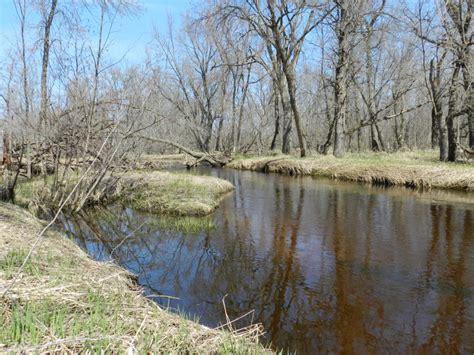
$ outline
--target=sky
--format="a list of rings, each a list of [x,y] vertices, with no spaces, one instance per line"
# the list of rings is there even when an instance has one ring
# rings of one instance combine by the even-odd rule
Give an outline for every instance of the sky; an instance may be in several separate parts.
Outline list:
[[[141,0],[143,10],[135,16],[122,17],[115,23],[113,39],[108,55],[115,59],[122,58],[126,52],[125,62],[132,64],[138,63],[145,58],[145,51],[147,44],[152,40],[153,28],[157,28],[161,33],[167,30],[169,15],[173,18],[174,25],[179,25],[181,17],[187,12],[192,10],[196,4],[196,0]],[[19,27],[14,5],[13,0],[0,0],[0,58],[4,55],[13,44],[17,42],[17,35]],[[32,4],[34,0],[29,0]],[[59,0],[59,2],[66,0]]]

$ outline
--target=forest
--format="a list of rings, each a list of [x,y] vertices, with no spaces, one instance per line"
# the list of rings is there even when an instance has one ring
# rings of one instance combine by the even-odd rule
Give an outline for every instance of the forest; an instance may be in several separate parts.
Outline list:
[[[108,58],[108,49],[114,34],[114,20],[121,16],[139,16],[144,6],[132,0],[76,2],[16,0],[14,4],[18,18],[15,45],[2,60],[1,101],[4,177],[2,199],[11,199],[18,176],[55,174],[51,189],[55,191],[70,172],[87,176],[79,194],[73,197],[76,208],[108,172],[124,166],[137,155],[150,151],[167,152],[181,148],[222,158],[238,154],[265,154],[276,152],[304,157],[310,154],[331,154],[339,158],[350,152],[373,151],[388,153],[409,150],[436,149],[441,161],[453,161],[472,156],[474,145],[473,93],[472,85],[473,55],[472,1],[315,1],[211,1],[199,4],[183,18],[180,28],[175,28],[171,19],[166,33],[154,32],[143,63],[125,66]]]
[[[474,110],[474,0],[208,0],[187,2],[178,19],[169,14],[167,22],[148,26],[144,48],[119,51],[121,21],[143,19],[160,0],[5,0],[14,16],[13,27],[4,33],[0,52],[0,117],[2,153],[0,198],[0,252],[0,312],[9,326],[0,331],[0,352],[84,351],[141,352],[237,352],[296,351],[304,353],[386,351],[384,342],[402,351],[471,352],[474,345],[464,334],[472,334],[473,272]],[[395,340],[402,331],[386,301],[396,298],[402,319],[413,324],[413,343]],[[164,294],[177,309],[180,318],[161,318]],[[192,316],[201,317],[208,330],[182,320],[181,307]],[[241,319],[255,310],[257,324],[248,325]],[[368,294],[361,294],[351,279],[365,285]],[[393,270],[414,277],[402,282]],[[80,270],[90,270],[90,279],[82,279]],[[213,291],[199,293],[200,282]],[[438,303],[429,300],[430,291],[439,296]],[[441,343],[442,334],[453,337],[450,342]],[[110,317],[130,323],[107,323]],[[33,295],[26,282],[38,285]],[[68,280],[58,276],[58,268],[66,273]],[[47,318],[50,306],[59,311]],[[391,324],[386,339],[383,324]],[[391,281],[384,294],[379,288]],[[300,319],[308,331],[298,329]]]

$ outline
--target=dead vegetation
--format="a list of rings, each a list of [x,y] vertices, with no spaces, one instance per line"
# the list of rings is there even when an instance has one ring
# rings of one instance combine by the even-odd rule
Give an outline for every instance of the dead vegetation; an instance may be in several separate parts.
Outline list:
[[[40,244],[33,252],[14,285],[10,288],[11,281],[16,274],[43,224],[26,211],[12,205],[0,204],[0,325],[0,353],[50,353],[55,352],[68,353],[89,352],[132,353],[205,353],[220,352],[259,353],[268,352],[257,342],[262,330],[258,324],[238,331],[232,328],[232,323],[222,328],[232,331],[213,330],[166,311],[144,297],[133,281],[133,276],[113,263],[102,263],[91,260],[79,247],[59,233],[48,231]]]
[[[207,176],[198,176],[189,174],[142,170],[137,170],[119,174],[114,177],[105,177],[89,197],[85,206],[102,205],[119,201],[140,211],[178,216],[206,216],[213,212],[218,206],[223,195],[233,190],[233,185],[225,180]],[[22,180],[18,185],[16,193],[16,204],[28,209],[35,215],[49,215],[54,208],[46,197],[49,191],[45,185],[45,179]],[[70,189],[75,184],[74,180],[67,183]],[[49,186],[50,182],[46,180],[46,186]]]
[[[280,156],[241,158],[233,161],[227,166],[236,169],[280,173],[290,175],[308,175],[326,177],[339,180],[352,181],[385,186],[404,186],[414,188],[437,188],[467,191],[474,191],[474,168],[473,164],[453,163],[445,163],[437,162],[433,152],[415,152],[409,153],[384,154],[386,153],[352,154],[342,159],[337,159],[333,156],[317,155],[303,159],[295,157],[279,155]]]
[[[140,136],[140,138],[149,141],[156,143],[160,143],[168,145],[178,149],[186,154],[190,157],[194,159],[194,161],[187,164],[188,168],[196,166],[201,163],[205,162],[214,167],[222,167],[229,163],[232,160],[229,154],[222,152],[217,151],[213,152],[208,152],[194,151],[184,146],[172,141],[164,139],[160,139],[152,138],[144,136]]]
[[[130,172],[123,175],[121,179],[122,190],[119,193],[119,198],[124,202],[137,210],[147,212],[183,216],[205,216],[213,212],[218,206],[223,195],[233,190],[234,186],[229,182],[225,180],[208,176],[199,176],[180,173],[158,172]]]
[[[149,154],[145,154],[140,157],[140,159],[134,163],[133,168],[136,170],[163,170],[168,168],[179,167],[183,166],[186,162],[187,156],[184,154],[171,154],[167,155]]]

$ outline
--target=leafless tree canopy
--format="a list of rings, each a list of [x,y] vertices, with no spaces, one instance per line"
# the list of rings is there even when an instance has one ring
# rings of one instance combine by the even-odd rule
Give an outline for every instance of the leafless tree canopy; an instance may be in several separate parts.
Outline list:
[[[343,156],[346,152],[367,150],[388,152],[404,149],[439,149],[441,161],[455,161],[460,150],[474,151],[473,84],[474,0],[422,0],[403,2],[391,0],[209,0],[183,18],[179,28],[170,23],[168,32],[154,34],[142,64],[127,66],[108,57],[115,20],[121,16],[140,16],[141,4],[130,0],[97,1],[12,0],[17,14],[17,35],[1,69],[0,93],[3,136],[3,196],[11,200],[18,176],[53,175],[53,191],[58,191],[71,176],[86,176],[71,205],[80,209],[93,192],[136,155],[148,151],[161,152],[183,148],[195,153],[230,155],[237,153],[278,151],[306,155],[310,152]],[[64,197],[59,191],[51,198],[61,201]],[[28,35],[30,28],[36,28],[34,35]]]

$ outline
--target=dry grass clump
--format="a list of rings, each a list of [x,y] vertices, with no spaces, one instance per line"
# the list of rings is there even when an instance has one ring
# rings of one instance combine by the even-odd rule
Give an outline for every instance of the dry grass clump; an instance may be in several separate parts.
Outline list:
[[[155,172],[131,172],[124,175],[121,180],[123,187],[119,194],[121,199],[132,207],[138,210],[147,212],[183,216],[205,216],[213,212],[218,206],[223,195],[233,190],[234,186],[228,181],[214,177],[185,174],[153,171]]]
[[[288,156],[262,157],[235,160],[227,166],[235,169],[272,172],[293,175],[309,175],[325,177],[341,180],[353,181],[386,186],[404,186],[416,188],[436,188],[453,189],[467,191],[474,191],[474,165],[470,164],[437,162],[434,153],[428,152],[410,152],[406,153],[385,154],[381,153],[351,154],[342,159],[338,159],[332,156],[317,155],[306,158],[300,158]]]
[[[93,261],[74,243],[56,232],[48,232],[25,266],[14,284],[10,287],[42,224],[29,213],[13,205],[0,204],[0,353],[49,353],[53,352],[70,353],[89,352],[130,353],[183,353],[218,352],[257,353],[268,352],[257,342],[262,329],[258,324],[239,331],[224,331],[210,329],[166,311],[142,296],[140,290],[136,288],[130,274],[112,263],[101,263]]]

